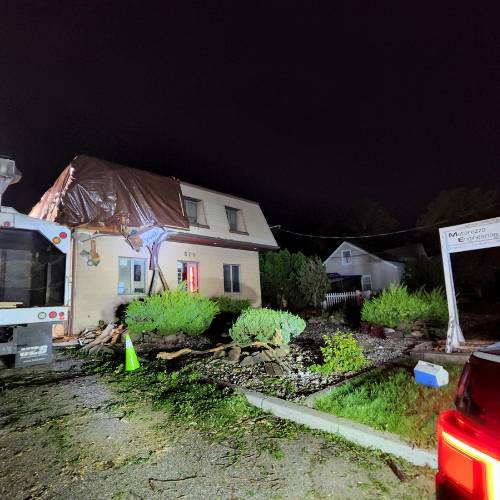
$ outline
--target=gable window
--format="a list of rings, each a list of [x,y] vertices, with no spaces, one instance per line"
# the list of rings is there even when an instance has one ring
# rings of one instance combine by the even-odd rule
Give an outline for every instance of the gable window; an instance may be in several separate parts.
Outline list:
[[[372,289],[371,275],[363,275],[361,280],[362,290],[363,291],[371,291]]]
[[[226,212],[230,230],[233,231],[237,231],[238,229],[238,214],[239,210],[234,208],[228,207],[226,207]]]
[[[189,221],[190,225],[208,227],[206,224],[206,219],[203,205],[202,201],[197,199],[188,197],[183,197],[186,215]]]
[[[231,293],[240,293],[240,266],[233,264],[223,264],[224,288],[224,292]]]
[[[197,223],[198,221],[198,201],[191,199],[185,199],[186,214],[190,223]]]
[[[146,259],[130,258],[119,257],[119,274],[117,291],[118,295],[128,295],[141,294],[145,293],[146,283]]]
[[[185,282],[187,291],[192,292],[196,292],[199,288],[199,281],[198,262],[193,262],[177,261],[177,280],[178,284]]]
[[[342,253],[342,263],[343,265],[347,265],[351,263],[352,259],[351,250],[343,250]]]
[[[226,206],[225,208],[230,232],[234,232],[238,233],[247,234],[246,228],[242,212],[240,209],[235,208]]]

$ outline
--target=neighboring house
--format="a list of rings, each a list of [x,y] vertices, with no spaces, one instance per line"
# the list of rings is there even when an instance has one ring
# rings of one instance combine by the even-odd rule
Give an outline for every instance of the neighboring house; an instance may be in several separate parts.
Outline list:
[[[386,260],[359,247],[351,243],[345,241],[324,261],[324,265],[332,283],[332,291],[337,292],[359,290],[365,291],[370,290],[376,291],[387,288],[392,283],[400,283],[404,272],[404,264],[399,263]]]
[[[190,291],[199,291],[208,297],[226,295],[234,298],[249,299],[256,307],[261,304],[259,264],[259,251],[279,248],[258,203],[147,172],[114,164],[86,156],[77,156],[33,209],[30,215],[67,224],[73,229],[72,314],[69,328],[71,333],[77,333],[85,328],[94,326],[101,320],[108,322],[114,320],[117,306],[146,295],[150,288],[156,261],[161,276],[171,290],[184,280]],[[164,241],[153,244],[159,233]]]

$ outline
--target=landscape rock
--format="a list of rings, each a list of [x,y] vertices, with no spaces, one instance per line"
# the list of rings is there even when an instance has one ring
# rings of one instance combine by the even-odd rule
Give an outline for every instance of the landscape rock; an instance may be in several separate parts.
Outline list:
[[[411,332],[410,335],[416,338],[419,338],[424,337],[424,333],[418,330],[415,330]]]
[[[213,358],[218,359],[225,357],[227,354],[225,350],[218,350],[220,351],[215,351],[213,354]]]
[[[281,367],[278,363],[274,362],[268,362],[270,363],[265,363],[264,367],[267,375],[274,377],[282,376],[283,375],[283,371]]]
[[[263,352],[258,352],[246,357],[240,362],[240,366],[242,367],[246,367],[267,362],[271,362],[272,358],[268,353],[267,351],[261,351]]]
[[[417,344],[412,350],[412,352],[416,352],[431,351],[433,346],[433,342],[431,341],[427,341]]]
[[[238,362],[241,355],[241,347],[237,346],[234,346],[229,350],[227,358],[230,363],[236,363]]]

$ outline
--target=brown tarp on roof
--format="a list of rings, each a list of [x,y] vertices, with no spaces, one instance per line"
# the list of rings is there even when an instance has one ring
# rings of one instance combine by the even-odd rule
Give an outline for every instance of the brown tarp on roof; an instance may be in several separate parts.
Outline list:
[[[175,179],[120,165],[87,156],[77,156],[59,176],[52,187],[46,192],[31,212],[31,216],[60,223],[71,227],[84,226],[115,230],[124,225],[129,227],[162,226],[178,228],[190,228],[183,209],[180,183]]]

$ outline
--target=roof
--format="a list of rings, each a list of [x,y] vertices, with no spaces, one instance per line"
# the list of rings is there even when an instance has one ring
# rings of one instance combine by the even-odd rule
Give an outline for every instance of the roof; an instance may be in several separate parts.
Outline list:
[[[326,264],[327,261],[331,258],[333,258],[333,255],[344,245],[348,245],[364,254],[368,255],[379,261],[384,262],[385,262],[390,265],[398,268],[397,264],[388,260],[384,259],[379,256],[367,251],[356,245],[352,243],[347,241],[343,241],[330,255],[323,263]]]
[[[169,227],[181,229],[189,229],[189,224],[184,212],[180,184],[178,180],[95,158],[83,155],[75,157],[31,211],[31,216],[64,224],[73,227],[85,226],[108,229],[118,233],[121,226],[135,227],[152,226]]]
[[[206,191],[212,193],[239,200],[258,205],[260,205],[258,201],[252,200],[246,198],[223,192],[209,188],[204,187],[199,185],[187,182],[181,180],[180,182],[182,187],[182,185],[189,186]]]

